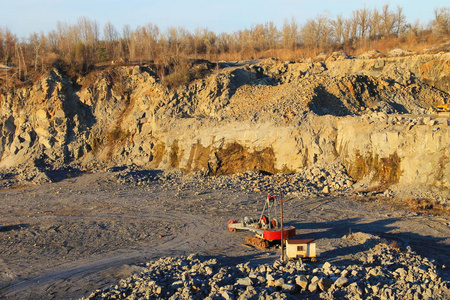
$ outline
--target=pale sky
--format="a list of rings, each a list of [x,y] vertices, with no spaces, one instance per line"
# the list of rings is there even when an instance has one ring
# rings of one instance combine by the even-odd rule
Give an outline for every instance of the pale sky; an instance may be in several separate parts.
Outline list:
[[[449,0],[393,0],[389,1],[333,0],[201,0],[51,0],[0,0],[0,28],[7,28],[20,37],[28,37],[30,33],[47,33],[56,28],[57,21],[61,21],[70,24],[76,24],[78,18],[85,17],[98,22],[101,32],[105,23],[111,21],[120,33],[124,25],[129,24],[131,29],[151,23],[156,25],[163,31],[171,26],[182,27],[193,33],[197,27],[206,28],[217,33],[249,29],[255,24],[261,24],[272,21],[280,30],[285,19],[289,19],[293,16],[300,25],[309,19],[314,19],[317,15],[325,13],[333,20],[339,13],[345,18],[350,17],[352,11],[364,8],[381,10],[384,4],[389,4],[390,10],[395,11],[398,5],[402,7],[408,22],[414,23],[418,19],[422,24],[426,24],[433,19],[433,13],[436,8],[450,7]]]

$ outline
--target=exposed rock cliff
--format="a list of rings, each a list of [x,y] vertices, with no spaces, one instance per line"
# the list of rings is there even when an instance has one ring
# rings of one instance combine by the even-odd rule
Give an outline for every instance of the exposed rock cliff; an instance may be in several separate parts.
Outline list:
[[[355,180],[388,187],[393,184],[428,186],[447,196],[450,189],[450,160],[448,116],[432,114],[433,106],[449,102],[449,53],[395,58],[355,59],[329,59],[323,62],[296,63],[267,60],[242,64],[231,64],[219,70],[211,70],[211,74],[186,86],[171,90],[164,87],[148,66],[112,67],[94,72],[74,83],[55,70],[29,87],[0,96],[0,166],[4,174],[23,168],[56,169],[69,166],[88,169],[134,164],[144,168],[200,171],[206,174],[226,174],[248,170],[262,170],[273,173],[282,172],[296,172],[307,166],[340,161]]]

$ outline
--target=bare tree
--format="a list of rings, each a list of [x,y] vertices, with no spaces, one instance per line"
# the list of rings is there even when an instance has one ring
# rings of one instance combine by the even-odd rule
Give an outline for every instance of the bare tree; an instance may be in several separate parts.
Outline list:
[[[344,38],[346,37],[345,32],[345,21],[341,14],[336,17],[336,20],[332,20],[330,24],[331,24],[332,30],[332,35],[334,39],[335,42],[340,43],[345,43],[346,39]]]
[[[3,37],[3,48],[4,62],[7,66],[8,65],[12,64],[15,57],[16,45],[18,41],[17,37],[8,29],[5,29],[2,35]]]
[[[120,35],[118,31],[113,24],[109,21],[104,25],[103,32],[103,36],[105,41],[107,53],[109,59],[114,59],[119,56],[120,56],[121,51],[120,50],[120,45],[119,41],[120,39]]]
[[[27,67],[24,55],[22,46],[20,43],[16,43],[15,48],[15,56],[18,63],[18,76],[21,81],[25,80],[27,76]]]
[[[0,59],[5,57],[4,50],[4,35],[3,30],[0,26]]]
[[[251,38],[249,42],[254,50],[258,52],[265,50],[265,45],[267,40],[265,34],[265,29],[263,25],[261,24],[255,24],[257,25],[253,25],[250,31]]]
[[[37,72],[37,71],[41,56],[41,52],[43,48],[43,44],[45,40],[45,38],[42,34],[40,37],[37,33],[32,33],[34,34],[31,34],[28,40],[29,45],[32,50],[33,62],[34,67],[34,71]]]
[[[297,47],[299,43],[300,32],[299,27],[294,17],[292,17],[290,21],[286,19],[283,26],[282,33],[282,39],[283,47],[286,49],[296,50]]]
[[[318,50],[322,51],[327,49],[326,48],[330,46],[332,28],[329,23],[331,23],[326,15],[319,15],[316,19],[312,20],[308,20],[302,28],[300,33],[303,43],[307,46],[313,47]]]
[[[135,59],[135,46],[134,42],[131,38],[131,34],[132,34],[130,26],[127,24],[123,26],[122,35],[122,48],[126,59],[131,61]]]
[[[397,9],[394,15],[394,23],[395,33],[398,37],[399,36],[405,32],[406,28],[406,18],[404,14],[403,13],[403,9],[401,6],[397,6]]]
[[[83,70],[86,70],[87,67],[92,64],[96,62],[96,53],[99,40],[99,27],[96,21],[91,20],[85,17],[78,18],[76,29],[78,34],[79,39],[82,44],[77,46],[77,55],[81,59],[80,63]]]
[[[217,48],[218,54],[229,53],[231,52],[234,47],[235,43],[235,41],[231,35],[227,33],[222,33],[218,35],[217,40]]]
[[[394,34],[395,21],[395,17],[393,13],[389,10],[389,5],[385,4],[382,9],[380,16],[380,26],[381,36],[385,38],[386,38]]]
[[[359,26],[357,13],[354,11],[352,14],[352,16],[348,21],[346,25],[347,29],[349,33],[349,42],[353,44],[354,42],[358,40],[359,37],[358,33],[359,35],[358,29],[359,31]]]
[[[192,57],[211,59],[249,59],[265,55],[267,50],[285,48],[291,51],[303,47],[308,51],[323,51],[342,44],[355,50],[359,47],[365,47],[369,41],[392,38],[396,36],[407,37],[409,42],[426,42],[438,40],[425,38],[432,32],[444,38],[450,34],[450,7],[435,9],[433,21],[426,27],[419,24],[407,24],[403,10],[399,5],[393,12],[386,3],[381,10],[364,8],[354,11],[350,18],[343,18],[341,14],[332,20],[327,14],[318,15],[315,19],[308,20],[301,27],[293,17],[285,20],[283,26],[279,29],[271,22],[253,25],[251,28],[228,33],[217,34],[205,28],[198,28],[192,33],[183,28],[172,27],[162,33],[156,25],[149,23],[133,30],[126,24],[120,34],[111,22],[107,22],[102,29],[102,40],[97,22],[84,17],[78,19],[74,25],[58,21],[56,28],[47,34],[31,34],[29,38],[19,43],[17,37],[8,30],[0,28],[0,63],[17,66],[22,80],[26,77],[27,66],[33,66],[36,73],[40,66],[57,64],[60,66],[72,68],[72,71],[82,71],[92,64],[120,57],[132,61],[152,60],[163,65],[158,72],[166,77],[171,71],[169,67],[183,62],[186,68],[185,58]],[[277,51],[281,57],[286,57],[286,53]],[[397,38],[391,41],[398,42]],[[388,45],[393,43],[379,44]]]
[[[357,25],[358,23],[359,33],[359,38],[364,39],[367,37],[370,29],[370,23],[371,15],[370,11],[367,8],[363,7],[365,8],[356,11]]]
[[[111,42],[118,41],[119,37],[119,33],[113,24],[109,21],[104,25],[103,32],[104,40],[108,42]]]
[[[382,19],[381,15],[377,9],[374,9],[371,15],[372,16],[370,20],[370,28],[369,37],[372,39],[379,39],[381,35],[381,19]]]
[[[450,31],[450,8],[448,7],[442,7],[444,8],[439,8],[434,10],[433,30],[438,34],[441,35],[449,35]]]
[[[206,47],[206,55],[207,59],[212,59],[212,56],[215,52],[216,54],[217,41],[217,37],[215,33],[211,31],[207,30],[204,35],[203,38],[204,43]]]
[[[264,29],[267,47],[266,45],[266,49],[272,49],[276,48],[279,43],[280,37],[281,36],[279,31],[276,27],[273,22],[266,22],[264,25]]]
[[[88,19],[89,18],[84,17],[80,17],[78,20],[77,24],[77,28],[80,40],[84,43],[88,45],[95,44],[99,39],[99,27],[96,21]]]

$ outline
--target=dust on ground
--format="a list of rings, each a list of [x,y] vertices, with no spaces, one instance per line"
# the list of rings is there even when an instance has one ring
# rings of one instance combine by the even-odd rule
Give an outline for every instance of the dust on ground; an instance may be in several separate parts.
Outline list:
[[[258,216],[263,206],[266,195],[262,192],[249,192],[238,186],[228,186],[210,191],[183,189],[176,185],[168,187],[156,182],[145,185],[121,184],[114,173],[96,173],[37,186],[0,189],[0,224],[0,299],[46,299],[79,298],[87,295],[94,290],[106,287],[140,269],[140,265],[150,260],[165,256],[185,255],[192,253],[214,257],[225,263],[238,263],[248,261],[253,263],[268,262],[280,258],[278,249],[263,251],[242,246],[246,232],[231,233],[227,229],[227,220],[248,216]],[[448,280],[450,274],[444,264],[450,260],[448,249],[450,242],[450,215],[432,216],[401,209],[384,201],[359,201],[353,196],[302,197],[298,196],[288,196],[285,206],[285,222],[296,227],[298,234],[305,238],[315,238],[320,258],[338,264],[354,263],[360,254],[371,246],[364,242],[343,238],[350,233],[365,232],[396,242],[402,247],[410,246],[421,255],[436,260],[441,277]]]

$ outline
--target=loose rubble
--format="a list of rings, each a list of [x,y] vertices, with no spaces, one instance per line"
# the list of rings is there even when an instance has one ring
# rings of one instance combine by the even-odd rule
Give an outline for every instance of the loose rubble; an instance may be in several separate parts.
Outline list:
[[[117,285],[94,292],[84,299],[300,299],[447,299],[450,295],[450,282],[442,280],[438,272],[438,267],[435,262],[417,255],[409,246],[403,252],[393,244],[380,243],[360,255],[359,263],[338,266],[329,262],[309,263],[299,260],[283,263],[278,260],[271,264],[252,265],[251,261],[233,266],[220,264],[216,258],[209,259],[192,254],[186,257],[167,257],[147,263],[141,272],[120,281]]]
[[[340,164],[332,164],[324,166],[313,166],[292,174],[271,174],[261,171],[249,171],[230,175],[214,176],[208,176],[199,172],[186,174],[181,171],[171,171],[141,170],[133,166],[122,167],[116,174],[117,182],[123,184],[132,184],[142,186],[148,186],[157,182],[162,189],[169,189],[175,186],[180,193],[187,190],[195,190],[199,195],[210,191],[226,189],[250,192],[261,192],[274,195],[300,197],[333,195],[338,196],[378,196],[386,198],[402,197],[406,191],[393,187],[380,191],[376,189],[370,191],[369,186],[361,182],[355,182],[347,173],[345,167]],[[446,207],[450,207],[450,198],[438,194],[430,194],[430,198],[437,204]],[[118,171],[115,167],[109,172]],[[408,191],[415,191],[412,186]],[[411,194],[411,198],[418,198]]]
[[[350,176],[347,174],[344,166],[338,164],[335,164],[324,167],[315,166],[310,168],[306,168],[295,174],[277,174],[273,175],[258,171],[249,171],[231,175],[215,176],[205,176],[201,173],[187,174],[186,175],[179,171],[166,172],[146,171],[141,171],[128,168],[118,173],[117,178],[120,183],[127,184],[147,185],[156,180],[162,183],[163,188],[171,187],[175,185],[179,186],[179,190],[190,189],[194,189],[201,193],[205,191],[216,190],[226,188],[239,188],[251,192],[267,192],[268,194],[299,195],[307,196],[314,195],[320,195],[332,193],[348,194],[352,193],[354,183]]]

